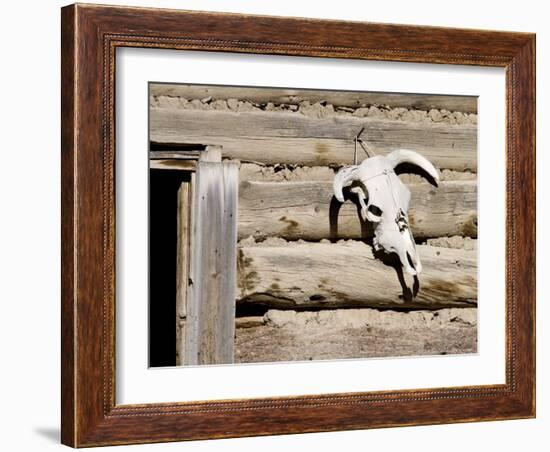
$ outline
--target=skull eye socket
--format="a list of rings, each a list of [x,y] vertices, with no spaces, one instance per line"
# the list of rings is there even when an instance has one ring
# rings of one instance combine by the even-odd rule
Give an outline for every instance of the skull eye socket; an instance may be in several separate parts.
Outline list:
[[[377,206],[372,204],[368,207],[368,211],[374,215],[377,216],[381,216],[382,214],[382,210]]]

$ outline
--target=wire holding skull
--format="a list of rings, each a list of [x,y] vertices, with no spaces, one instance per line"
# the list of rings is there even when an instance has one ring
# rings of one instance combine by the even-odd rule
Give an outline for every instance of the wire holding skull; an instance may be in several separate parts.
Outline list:
[[[361,136],[363,133],[366,127],[362,127],[360,131],[358,132],[354,138],[354,165],[357,165],[357,144],[359,143],[365,153],[366,153],[367,157],[372,157],[376,155],[372,149],[368,150],[368,145],[362,140]]]

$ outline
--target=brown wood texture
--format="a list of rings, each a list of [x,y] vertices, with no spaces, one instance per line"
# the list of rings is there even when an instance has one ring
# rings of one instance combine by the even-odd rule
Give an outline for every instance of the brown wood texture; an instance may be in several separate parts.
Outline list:
[[[75,260],[74,255],[76,250],[75,231],[75,189],[76,115],[75,97],[76,65],[75,53],[76,45],[75,32],[75,17],[73,8],[63,8],[62,13],[61,39],[63,43],[61,51],[61,71],[62,79],[61,84],[62,94],[61,103],[62,115],[61,148],[61,255],[62,261],[61,284],[61,387],[62,394],[61,401],[62,420],[61,437],[62,443],[75,445],[76,430],[75,426],[77,415],[75,408],[77,388],[75,383],[76,367],[76,360],[75,345],[77,341],[75,323],[77,312],[74,304],[76,300],[75,287]]]
[[[284,162],[305,165],[332,165],[353,164],[353,145],[355,135],[363,128],[369,147],[378,154],[386,154],[400,147],[408,147],[421,153],[440,169],[465,170],[477,171],[477,126],[472,124],[453,125],[447,124],[381,120],[377,119],[336,116],[322,119],[307,117],[297,113],[263,112],[240,112],[187,110],[166,108],[150,108],[151,140],[156,143],[198,143],[222,145],[224,157],[273,164]]]
[[[66,6],[62,13],[62,318],[62,442],[74,447],[338,430],[533,417],[535,413],[535,75],[535,38],[532,34],[288,18],[83,5]],[[506,383],[502,385],[463,387],[187,403],[183,402],[120,406],[115,403],[115,286],[114,71],[116,47],[139,47],[384,60],[388,61],[497,66],[506,68],[507,129],[506,296]]]
[[[251,236],[262,238],[276,236],[290,240],[351,239],[365,238],[373,236],[371,224],[361,221],[358,204],[354,195],[350,195],[350,201],[340,204],[333,196],[332,181],[276,182],[243,181],[240,185],[239,222],[239,239]],[[413,234],[416,239],[457,235],[477,238],[477,184],[475,180],[443,182],[436,188],[426,183],[407,184],[411,194],[411,207],[408,214]]]
[[[185,362],[186,349],[185,345],[186,339],[187,314],[188,310],[189,278],[190,266],[192,214],[193,182],[182,182],[178,191],[177,226],[177,252],[176,275],[176,365],[183,365]]]
[[[449,307],[473,307],[477,305],[477,252],[421,245],[417,246],[424,268],[417,283],[420,289],[416,297],[412,297],[415,281],[398,267],[396,271],[375,257],[370,246],[358,241],[348,242],[339,244],[313,243],[288,243],[282,246],[243,246],[239,247],[238,270],[238,302],[242,305],[249,303],[257,303],[280,309],[371,307],[382,308],[411,308],[434,309]],[[345,268],[346,272],[335,272],[335,268]]]

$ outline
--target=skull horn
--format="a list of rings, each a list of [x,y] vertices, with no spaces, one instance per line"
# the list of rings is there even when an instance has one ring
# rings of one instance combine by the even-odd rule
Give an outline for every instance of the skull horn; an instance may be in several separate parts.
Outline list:
[[[333,182],[333,189],[336,199],[344,204],[343,187],[349,185],[352,181],[356,180],[360,180],[358,173],[359,165],[352,165],[354,166],[345,167],[340,170],[336,175]]]
[[[430,161],[415,151],[404,149],[398,149],[385,156],[393,166],[394,170],[399,164],[406,163],[419,167],[433,179],[434,186],[438,186],[439,182],[439,173]]]

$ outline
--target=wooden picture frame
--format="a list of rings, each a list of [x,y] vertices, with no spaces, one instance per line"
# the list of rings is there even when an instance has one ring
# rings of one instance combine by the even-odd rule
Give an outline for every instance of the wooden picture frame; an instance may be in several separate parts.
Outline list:
[[[528,418],[535,416],[535,38],[533,34],[289,18],[86,5],[74,5],[62,8],[62,373],[62,443],[76,447],[342,430],[425,424]],[[180,402],[140,405],[116,405],[115,400],[115,123],[115,50],[120,47],[134,47],[303,56],[502,67],[506,69],[506,383],[499,385],[335,394],[201,402]]]

